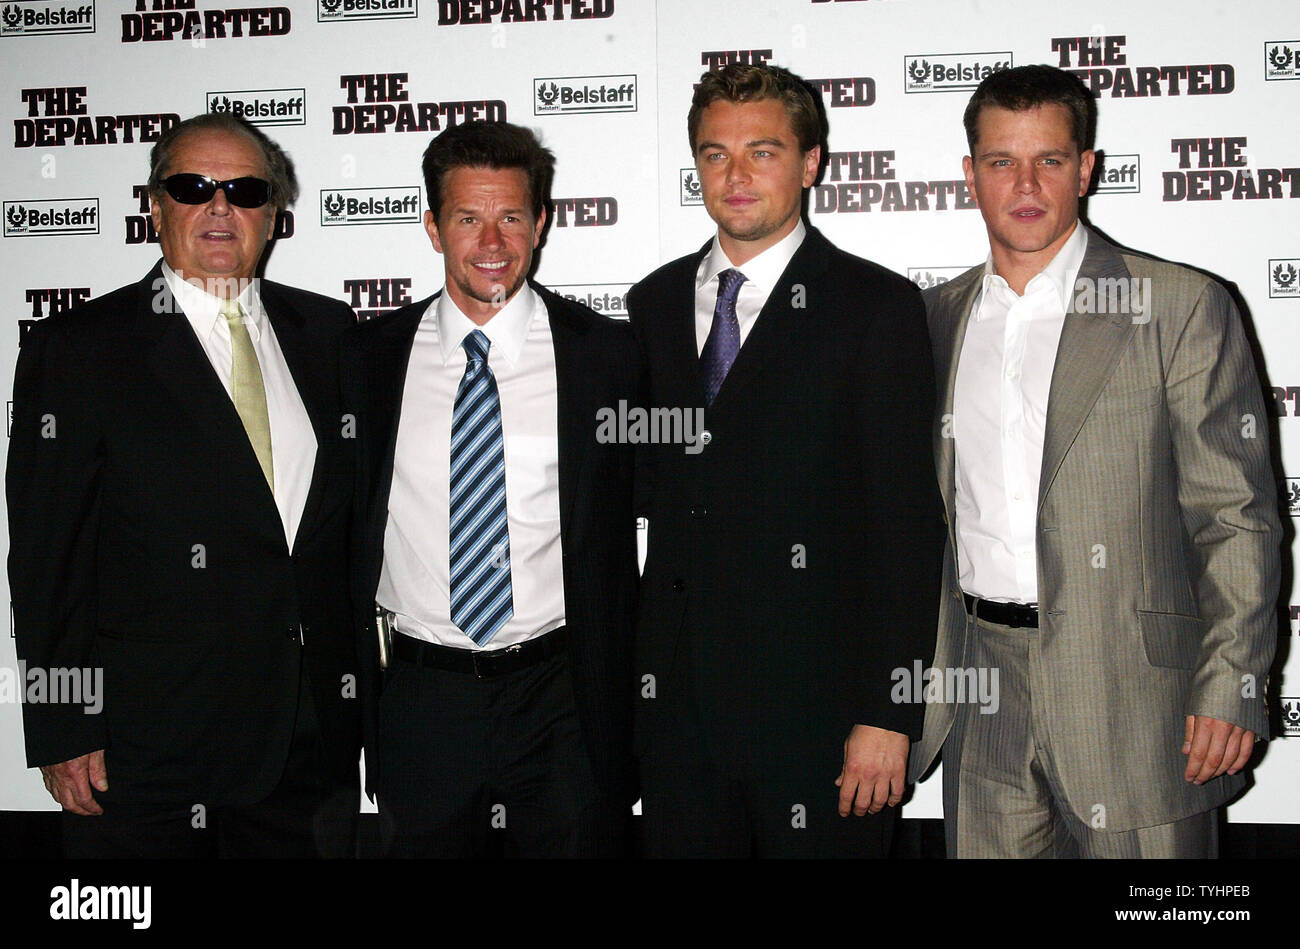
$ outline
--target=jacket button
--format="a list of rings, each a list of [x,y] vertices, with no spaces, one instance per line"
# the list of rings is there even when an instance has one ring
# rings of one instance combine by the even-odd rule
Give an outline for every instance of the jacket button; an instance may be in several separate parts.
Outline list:
[[[701,444],[706,446],[711,443],[713,436],[709,430],[703,430],[700,435],[700,440]]]
[[[684,580],[678,578],[673,581],[672,588],[674,591],[679,593],[684,591],[685,585]]]
[[[703,518],[708,516],[709,512],[708,508],[703,506],[695,506],[690,509],[691,516],[697,518]]]

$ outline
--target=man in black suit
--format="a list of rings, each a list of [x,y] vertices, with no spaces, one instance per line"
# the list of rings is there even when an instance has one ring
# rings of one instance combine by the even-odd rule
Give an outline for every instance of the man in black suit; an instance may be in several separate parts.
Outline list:
[[[636,718],[648,852],[654,856],[887,856],[895,806],[902,798],[909,739],[920,733],[921,706],[890,701],[895,672],[928,655],[933,640],[942,526],[926,435],[935,389],[920,297],[911,283],[881,267],[838,250],[801,219],[802,197],[817,175],[826,122],[806,84],[779,67],[730,66],[700,78],[687,127],[706,206],[719,231],[700,251],[666,265],[636,285],[629,294],[631,322],[649,369],[651,408],[703,411],[702,450],[654,445],[647,562],[643,576],[635,671],[641,683]]]
[[[479,856],[497,852],[523,856],[608,856],[620,853],[634,795],[630,752],[631,638],[637,582],[632,446],[597,437],[600,413],[637,400],[638,368],[630,329],[526,280],[543,230],[554,159],[529,130],[505,123],[470,123],[449,128],[430,143],[423,164],[430,205],[424,224],[446,272],[445,292],[358,326],[345,341],[344,393],[358,420],[360,520],[356,598],[391,625],[391,653],[382,677],[374,612],[358,617],[366,682],[367,785],[376,791],[388,853],[403,856]]]
[[[359,710],[346,562],[353,454],[343,430],[337,383],[338,339],[353,317],[345,304],[254,277],[278,212],[298,190],[287,157],[260,130],[231,115],[201,115],[168,130],[151,152],[150,198],[164,258],[141,280],[36,325],[23,341],[16,373],[7,490],[11,541],[9,567],[18,655],[32,669],[89,670],[102,677],[102,710],[55,702],[24,706],[27,755],[64,811],[64,846],[69,856],[306,856],[351,854],[358,802]]]

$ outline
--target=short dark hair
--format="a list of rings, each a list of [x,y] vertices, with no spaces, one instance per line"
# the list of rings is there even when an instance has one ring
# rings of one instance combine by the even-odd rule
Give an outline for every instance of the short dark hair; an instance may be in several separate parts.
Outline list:
[[[436,221],[443,201],[443,181],[448,173],[457,167],[474,167],[496,169],[520,169],[526,173],[529,183],[531,204],[534,217],[538,219],[550,196],[556,158],[529,129],[503,121],[472,121],[449,127],[432,140],[424,153],[422,166],[430,209]]]
[[[1069,113],[1072,138],[1080,153],[1093,148],[1096,124],[1096,105],[1093,95],[1077,76],[1063,70],[1045,65],[1027,65],[993,72],[980,83],[967,104],[963,118],[970,156],[974,157],[978,135],[978,116],[985,107],[997,107],[1018,112],[1053,103],[1064,106]]]
[[[767,65],[730,64],[718,70],[703,73],[696,88],[688,116],[688,137],[692,155],[696,149],[699,126],[703,111],[713,102],[721,100],[736,103],[775,99],[784,105],[801,150],[806,153],[825,140],[828,127],[820,97],[806,81],[783,67]]]
[[[297,200],[299,189],[292,163],[282,148],[256,127],[239,116],[226,112],[200,114],[180,122],[163,133],[150,152],[150,172],[148,187],[149,194],[157,199],[164,193],[163,179],[168,176],[173,155],[180,141],[188,134],[201,131],[221,131],[244,136],[252,141],[260,151],[265,176],[271,187],[270,202],[278,212]]]

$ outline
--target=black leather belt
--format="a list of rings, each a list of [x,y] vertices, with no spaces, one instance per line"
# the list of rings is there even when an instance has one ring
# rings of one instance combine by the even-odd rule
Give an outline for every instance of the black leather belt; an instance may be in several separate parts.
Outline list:
[[[1015,603],[1005,603],[986,600],[978,600],[970,595],[963,593],[966,609],[969,615],[997,624],[1015,628],[1039,628],[1038,609],[1034,606]]]
[[[568,638],[566,628],[560,627],[539,637],[500,649],[474,650],[455,648],[429,642],[398,633],[393,635],[392,650],[396,657],[421,665],[474,675],[479,678],[496,677],[514,672],[550,658],[565,651]]]

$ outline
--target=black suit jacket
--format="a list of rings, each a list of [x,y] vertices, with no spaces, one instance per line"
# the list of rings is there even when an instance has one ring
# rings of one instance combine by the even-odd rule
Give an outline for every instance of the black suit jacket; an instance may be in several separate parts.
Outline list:
[[[648,547],[638,624],[636,674],[655,676],[655,695],[642,689],[637,707],[638,742],[644,752],[654,749],[661,709],[691,691],[716,711],[752,726],[747,736],[801,743],[813,728],[843,737],[859,722],[918,736],[923,709],[891,701],[891,672],[932,655],[943,528],[927,435],[934,401],[931,355],[920,294],[909,280],[841,251],[812,227],[769,297],[712,406],[704,412],[709,443],[695,455],[676,445],[653,445]],[[651,407],[704,407],[694,317],[695,275],[707,246],[666,265],[632,288],[628,296],[631,322],[649,371]]]
[[[638,580],[633,489],[634,447],[624,444],[597,443],[597,410],[617,407],[620,399],[636,405],[640,380],[635,347],[626,324],[599,315],[534,283],[547,306],[555,350],[558,400],[559,482],[566,624],[577,710],[596,778],[612,803],[630,807],[635,798],[631,759],[631,642]],[[357,418],[360,459],[357,489],[360,511],[356,534],[354,586],[366,702],[367,789],[382,788],[382,762],[375,760],[376,708],[381,687],[373,606],[381,570],[402,395],[415,332],[433,297],[358,325],[345,339],[343,371],[346,403]]]
[[[87,716],[79,705],[26,704],[24,714],[28,762],[32,766],[56,763],[103,748],[113,800],[164,803],[238,804],[256,801],[274,789],[286,762],[305,665],[332,769],[342,779],[355,781],[359,750],[359,707],[346,564],[353,442],[343,437],[337,382],[338,338],[354,316],[341,302],[265,281],[260,286],[262,301],[314,429],[318,445],[313,481],[291,553],[277,509],[235,408],[163,280],[160,263],[142,280],[36,324],[22,344],[16,372],[7,482],[10,539],[9,570],[18,654],[31,667],[103,668],[103,713]]]

